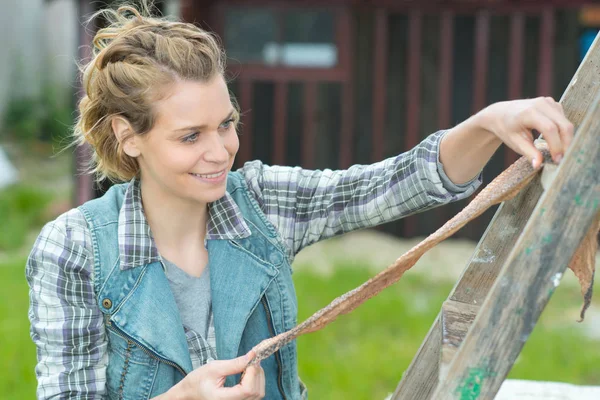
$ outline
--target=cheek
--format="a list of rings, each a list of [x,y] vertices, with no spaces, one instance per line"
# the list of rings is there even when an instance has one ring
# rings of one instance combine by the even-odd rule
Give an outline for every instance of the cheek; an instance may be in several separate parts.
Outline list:
[[[197,161],[197,152],[192,151],[191,147],[181,147],[163,146],[158,148],[158,151],[154,152],[154,164],[164,172],[170,171],[173,172],[179,172],[188,171]]]
[[[233,131],[229,134],[225,143],[225,146],[230,155],[234,156],[237,152],[239,148],[239,138],[236,131],[232,130]]]

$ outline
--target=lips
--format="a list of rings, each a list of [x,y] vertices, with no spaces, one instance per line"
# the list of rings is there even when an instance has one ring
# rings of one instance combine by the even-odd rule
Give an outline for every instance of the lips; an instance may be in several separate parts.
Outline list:
[[[225,173],[225,171],[223,170],[215,173],[203,174],[190,173],[191,175],[202,178],[207,179],[215,179],[219,177]]]
[[[220,184],[226,181],[227,175],[227,170],[221,170],[223,171],[207,174],[203,174],[189,173],[194,179],[203,183],[210,184]]]

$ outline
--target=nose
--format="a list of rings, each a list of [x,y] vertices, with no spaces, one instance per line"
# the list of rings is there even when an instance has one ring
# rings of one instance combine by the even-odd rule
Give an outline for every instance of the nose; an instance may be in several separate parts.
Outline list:
[[[204,157],[206,161],[216,164],[223,164],[228,163],[229,159],[229,153],[225,145],[225,142],[222,136],[217,132],[210,134],[208,140],[206,141],[206,145],[204,153]]]

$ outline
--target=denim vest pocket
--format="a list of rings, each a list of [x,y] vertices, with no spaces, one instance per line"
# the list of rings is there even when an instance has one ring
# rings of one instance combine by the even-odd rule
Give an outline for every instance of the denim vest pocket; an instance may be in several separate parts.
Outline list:
[[[108,394],[110,399],[148,399],[152,388],[154,378],[158,364],[158,360],[152,357],[143,349],[135,343],[123,337],[110,328],[107,329],[108,343],[108,353],[109,361],[106,376],[107,381],[106,384]]]

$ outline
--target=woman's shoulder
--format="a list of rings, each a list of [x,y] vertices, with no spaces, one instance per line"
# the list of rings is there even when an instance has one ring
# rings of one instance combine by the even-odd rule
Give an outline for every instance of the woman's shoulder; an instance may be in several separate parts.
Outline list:
[[[89,228],[81,210],[77,208],[72,208],[45,224],[40,233],[34,247],[46,246],[49,242],[56,246],[69,247],[73,246],[83,248],[87,251],[91,252],[91,238]]]

